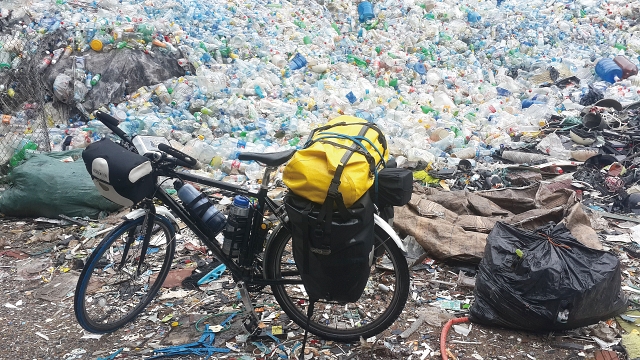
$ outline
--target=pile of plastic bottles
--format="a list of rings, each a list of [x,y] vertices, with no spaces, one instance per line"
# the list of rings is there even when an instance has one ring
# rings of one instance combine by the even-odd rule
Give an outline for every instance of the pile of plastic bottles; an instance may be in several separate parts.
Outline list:
[[[637,19],[640,13],[640,2],[588,0],[550,2],[542,0],[471,1],[397,0],[367,2],[337,1],[271,1],[173,0],[161,4],[142,0],[118,1],[114,0],[94,1],[93,6],[79,6],[73,1],[58,0],[54,3],[32,1],[32,22],[11,33],[25,41],[60,31],[70,40],[49,56],[80,55],[88,51],[116,51],[125,47],[143,50],[148,57],[158,50],[177,54],[188,75],[141,88],[120,104],[105,104],[105,108],[122,121],[120,126],[125,132],[165,136],[183,145],[185,150],[205,163],[220,177],[247,166],[234,161],[239,151],[271,151],[302,145],[309,130],[340,114],[350,114],[377,123],[387,135],[393,155],[433,163],[470,159],[491,163],[491,153],[501,147],[516,149],[523,145],[522,139],[535,137],[552,116],[575,117],[594,91],[625,104],[640,100],[640,77],[632,73],[640,52]],[[83,140],[73,143],[79,147],[104,135],[106,129],[95,121],[61,130]],[[64,137],[54,133],[54,148],[60,148]],[[16,53],[0,54],[0,59],[16,60]],[[616,57],[627,62],[611,64]]]

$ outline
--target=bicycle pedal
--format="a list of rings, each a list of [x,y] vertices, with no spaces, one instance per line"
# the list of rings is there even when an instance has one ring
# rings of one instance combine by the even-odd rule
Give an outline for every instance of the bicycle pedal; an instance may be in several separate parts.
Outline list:
[[[182,283],[183,287],[195,290],[202,283],[199,283],[204,277],[208,275],[213,271],[220,267],[223,262],[215,260],[207,264],[206,262],[203,264],[198,266],[198,268],[194,269],[191,275],[183,280]],[[200,264],[200,261],[197,262]],[[221,273],[218,274],[221,275]]]
[[[259,327],[259,323],[257,319],[250,315],[243,320],[243,327],[245,330],[249,335],[251,337],[255,336],[257,334],[261,333],[262,330]]]

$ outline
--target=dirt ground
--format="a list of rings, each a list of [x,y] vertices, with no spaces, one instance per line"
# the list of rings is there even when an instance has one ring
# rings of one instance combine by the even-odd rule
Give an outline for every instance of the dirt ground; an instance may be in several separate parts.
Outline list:
[[[2,296],[0,315],[0,359],[112,359],[111,355],[120,351],[115,358],[146,359],[152,357],[154,349],[197,341],[204,323],[218,324],[240,304],[231,289],[213,292],[194,291],[183,297],[160,300],[156,298],[137,319],[118,331],[102,336],[86,333],[76,321],[73,311],[73,293],[79,272],[73,268],[77,258],[68,251],[86,238],[88,226],[52,224],[31,219],[6,219],[0,219],[0,292]],[[374,339],[353,344],[334,343],[310,336],[306,358],[331,359],[442,359],[439,351],[442,326],[428,318],[421,319],[420,315],[426,309],[441,321],[451,316],[465,315],[463,311],[448,314],[428,304],[445,295],[467,303],[472,300],[472,288],[459,284],[458,274],[462,270],[472,275],[474,267],[462,268],[426,260],[412,270],[412,287],[409,300],[400,318],[387,330]],[[500,329],[473,324],[467,337],[452,329],[448,334],[448,347],[452,355],[461,360],[466,359],[617,359],[627,359],[622,346],[614,346],[611,352],[602,352],[591,336],[614,337],[621,332],[615,319],[611,321],[567,332],[538,334]],[[283,335],[279,336],[280,348],[271,338],[243,341],[240,325],[236,320],[229,329],[217,334],[215,346],[232,349],[229,353],[212,355],[217,359],[292,359],[291,348],[302,339],[302,331],[293,324],[286,324]],[[271,312],[280,312],[270,294],[257,294],[258,300]],[[399,335],[417,321],[426,320],[407,339]],[[107,228],[117,221],[117,216],[100,221],[100,228]],[[170,321],[162,322],[168,315],[172,315]],[[438,273],[438,280],[434,281],[434,273]],[[198,359],[184,356],[175,358]],[[162,289],[161,294],[170,290]]]

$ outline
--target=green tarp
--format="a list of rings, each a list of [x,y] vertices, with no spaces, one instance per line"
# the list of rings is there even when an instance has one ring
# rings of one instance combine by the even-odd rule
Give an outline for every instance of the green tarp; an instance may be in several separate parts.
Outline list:
[[[86,169],[81,157],[82,150],[78,150],[32,155],[29,159],[14,169],[8,176],[9,188],[0,194],[0,212],[8,216],[23,217],[42,217],[57,218],[60,214],[75,217],[82,217],[87,216],[95,219],[101,211],[114,211],[122,207],[106,199],[99,194],[92,181]],[[62,160],[71,158],[75,160],[71,162],[63,162]]]

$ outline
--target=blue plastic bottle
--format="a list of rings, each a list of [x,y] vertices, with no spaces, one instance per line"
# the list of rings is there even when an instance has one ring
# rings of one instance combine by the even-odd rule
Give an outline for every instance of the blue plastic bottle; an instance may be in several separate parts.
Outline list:
[[[373,12],[373,6],[370,2],[366,1],[362,1],[364,2],[359,3],[357,8],[360,22],[365,22],[373,19],[375,16]]]
[[[415,65],[414,63],[413,69],[420,75],[425,75],[427,71],[425,65],[421,63],[416,63]]]
[[[307,61],[304,56],[299,53],[297,53],[291,61],[290,60],[289,66],[291,70],[296,70],[302,68],[307,65]]]
[[[202,193],[189,184],[185,184],[180,181],[176,181],[173,186],[177,191],[178,196],[182,201],[185,207],[192,215],[200,217],[208,226],[215,235],[216,235],[223,230],[227,222],[225,216],[206,198],[202,198],[194,204],[190,204]]]
[[[596,74],[602,79],[610,83],[614,83],[618,80],[622,79],[623,73],[622,69],[610,58],[604,58],[599,60],[595,68]]]

